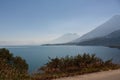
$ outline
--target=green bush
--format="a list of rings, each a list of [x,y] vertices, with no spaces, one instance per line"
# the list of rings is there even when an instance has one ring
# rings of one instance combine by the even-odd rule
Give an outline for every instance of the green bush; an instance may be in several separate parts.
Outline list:
[[[2,49],[0,49],[0,80],[30,80],[30,77],[27,72],[28,70],[28,65],[25,60],[24,60],[20,57],[13,57],[13,55],[9,52],[10,51],[4,48]]]
[[[105,61],[104,61],[101,59],[95,56],[95,54],[90,54],[92,55],[84,53],[83,55],[78,54],[77,56],[69,56],[58,58],[59,57],[53,58],[49,58],[49,62],[45,65],[39,69],[37,75],[39,74],[41,75],[45,75],[44,78],[48,78],[49,76],[49,79],[54,78],[67,76],[71,76],[76,75],[88,73],[101,71],[113,69],[117,69],[120,68],[120,66],[116,64],[114,64],[112,63],[112,59]]]

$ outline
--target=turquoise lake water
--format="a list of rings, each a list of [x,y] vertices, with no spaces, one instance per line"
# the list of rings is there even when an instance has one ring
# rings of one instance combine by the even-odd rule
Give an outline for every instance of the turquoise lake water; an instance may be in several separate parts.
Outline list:
[[[29,72],[33,72],[35,71],[42,66],[48,62],[48,57],[54,58],[55,57],[63,57],[69,55],[69,56],[73,56],[79,54],[87,53],[92,54],[96,54],[96,56],[97,56],[103,59],[103,60],[107,60],[112,58],[114,63],[119,63],[120,65],[120,49],[114,48],[105,47],[101,46],[16,46],[12,47],[4,47],[10,50],[10,52],[14,54],[14,56],[20,56],[26,60],[26,61],[29,65]]]

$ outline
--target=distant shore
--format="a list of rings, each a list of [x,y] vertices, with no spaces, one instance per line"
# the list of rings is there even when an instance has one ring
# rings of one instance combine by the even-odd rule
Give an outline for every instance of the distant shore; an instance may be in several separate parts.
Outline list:
[[[40,46],[63,46],[61,45],[72,46],[70,45],[75,46],[103,46],[112,48],[116,48],[120,49],[120,45],[83,45],[71,44],[43,44]]]
[[[111,48],[116,48],[120,49],[120,45],[118,46],[108,46]]]
[[[93,73],[82,75],[74,76],[70,77],[66,77],[57,79],[52,79],[55,80],[120,80],[120,69],[116,70],[113,70],[100,72]]]

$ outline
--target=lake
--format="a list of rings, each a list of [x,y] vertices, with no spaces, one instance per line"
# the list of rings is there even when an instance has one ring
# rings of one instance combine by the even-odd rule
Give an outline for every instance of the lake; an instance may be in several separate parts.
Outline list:
[[[14,56],[20,56],[26,60],[26,61],[29,65],[29,71],[30,73],[35,71],[42,66],[47,63],[49,59],[47,58],[50,57],[52,58],[57,57],[63,57],[68,55],[70,56],[74,56],[78,54],[88,53],[91,54],[96,54],[96,56],[97,56],[103,59],[103,60],[107,60],[112,58],[114,63],[119,63],[120,65],[120,49],[114,48],[105,47],[101,46],[16,46],[12,47],[4,47],[10,50],[10,52],[14,54]]]

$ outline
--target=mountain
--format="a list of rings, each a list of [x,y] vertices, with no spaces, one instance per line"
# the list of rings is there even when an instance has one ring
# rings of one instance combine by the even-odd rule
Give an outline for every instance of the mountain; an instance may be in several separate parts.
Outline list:
[[[120,30],[117,30],[115,31],[110,34],[105,37],[107,38],[116,38],[120,37]]]
[[[99,38],[95,38],[90,40],[77,43],[77,45],[96,45],[109,46],[120,46],[120,30],[117,30],[111,33],[106,36]]]
[[[120,15],[116,15],[114,16],[106,22],[99,26],[93,30],[89,32],[81,37],[71,42],[72,43],[79,43],[84,41],[88,41],[89,40],[98,38],[103,37],[115,31],[120,29]]]
[[[74,40],[80,37],[79,36],[79,35],[75,33],[68,33],[66,34],[65,34],[49,42],[49,44],[53,44],[66,43]]]

